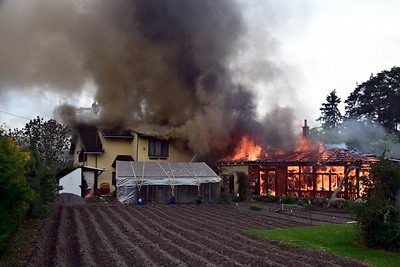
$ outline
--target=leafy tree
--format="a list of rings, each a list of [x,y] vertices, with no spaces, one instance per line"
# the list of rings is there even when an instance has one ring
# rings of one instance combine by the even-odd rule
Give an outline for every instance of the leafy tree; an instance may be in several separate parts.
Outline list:
[[[383,125],[386,128],[390,130],[398,130],[398,125],[400,121],[400,67],[394,67],[390,70],[385,70],[375,75],[371,75],[370,79],[358,85],[345,102],[346,104],[346,116],[355,119],[363,119],[368,118]]]
[[[16,231],[19,225],[24,218],[29,207],[29,203],[33,197],[33,192],[29,187],[26,179],[24,176],[26,172],[26,165],[29,159],[29,153],[21,151],[20,146],[9,137],[2,135],[0,138],[0,215],[0,252],[4,250],[7,242],[13,232]]]
[[[69,154],[68,152],[70,144],[70,131],[68,127],[58,123],[54,120],[51,119],[45,122],[43,118],[38,117],[28,122],[23,129],[15,129],[9,133],[24,149],[32,151],[37,151],[41,158],[49,167],[60,170],[66,167],[69,161]]]
[[[394,133],[391,133],[386,135],[382,138],[374,140],[370,145],[370,150],[372,154],[380,156],[380,155],[384,155],[385,157],[389,157],[400,158],[400,147],[399,138],[398,134]]]
[[[400,182],[400,165],[385,159],[381,159],[379,163],[374,166],[371,171],[372,178],[363,183],[367,185],[366,191],[367,195],[366,202],[355,206],[359,230],[367,246],[372,247],[383,248],[393,250],[400,250],[400,210],[399,206]]]
[[[30,160],[28,164],[28,171],[26,175],[29,185],[33,189],[35,193],[35,197],[31,203],[30,212],[31,215],[40,215],[47,210],[44,204],[54,201],[57,195],[57,191],[61,188],[57,184],[55,176],[56,176],[55,170],[47,166],[41,159],[40,153],[36,149],[31,154]]]
[[[338,104],[342,101],[341,100],[338,96],[337,97],[336,90],[334,90],[328,94],[326,98],[326,102],[322,103],[322,107],[320,108],[321,112],[321,117],[316,120],[321,121],[323,130],[328,131],[326,130],[337,129],[342,120],[342,116],[338,108]]]

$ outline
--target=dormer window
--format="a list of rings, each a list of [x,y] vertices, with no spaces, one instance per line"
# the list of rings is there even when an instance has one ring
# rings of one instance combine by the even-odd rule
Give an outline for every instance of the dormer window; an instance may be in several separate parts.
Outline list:
[[[169,147],[168,141],[164,140],[160,140],[152,139],[153,140],[149,140],[148,149],[148,154],[149,158],[168,158],[169,154]]]

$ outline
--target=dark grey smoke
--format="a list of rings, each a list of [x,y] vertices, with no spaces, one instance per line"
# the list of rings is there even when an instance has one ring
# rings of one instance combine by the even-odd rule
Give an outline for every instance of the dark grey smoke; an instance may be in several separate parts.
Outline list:
[[[169,126],[165,134],[186,139],[189,146],[198,154],[226,154],[243,134],[248,134],[265,143],[284,144],[282,136],[290,137],[289,130],[278,127],[283,120],[293,119],[287,111],[280,111],[275,119],[265,119],[264,124],[257,122],[253,95],[245,85],[234,83],[229,66],[232,60],[242,48],[241,38],[246,32],[239,4],[232,0],[130,0],[80,0],[72,1],[50,0],[5,0],[0,7],[0,87],[2,91],[14,88],[60,91],[64,94],[78,93],[86,83],[94,83],[97,89],[95,98],[100,107],[100,117],[91,123],[113,126],[138,127],[142,125]],[[63,106],[57,111],[68,124],[77,124],[77,118],[73,107]],[[268,136],[263,138],[265,128]],[[275,137],[281,141],[276,142]]]

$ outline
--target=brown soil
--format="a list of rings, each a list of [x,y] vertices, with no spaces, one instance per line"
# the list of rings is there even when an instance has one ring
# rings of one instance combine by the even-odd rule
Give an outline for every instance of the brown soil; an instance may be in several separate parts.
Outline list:
[[[82,205],[86,204],[86,199],[83,198],[77,195],[69,193],[63,193],[59,195],[56,200],[55,203],[60,205],[69,206]]]
[[[360,266],[360,263],[334,255],[283,245],[277,242],[263,240],[247,235],[246,229],[266,229],[303,226],[324,223],[341,222],[351,219],[346,213],[300,210],[278,213],[267,209],[277,209],[272,205],[263,205],[263,210],[259,212],[249,210],[248,204],[230,205],[146,205],[142,206],[113,204],[89,204],[73,206],[58,206],[46,222],[36,246],[34,255],[27,266],[86,266],[90,265],[107,266],[135,266],[142,265],[161,266],[203,266],[232,265],[241,266],[245,265],[272,266]]]

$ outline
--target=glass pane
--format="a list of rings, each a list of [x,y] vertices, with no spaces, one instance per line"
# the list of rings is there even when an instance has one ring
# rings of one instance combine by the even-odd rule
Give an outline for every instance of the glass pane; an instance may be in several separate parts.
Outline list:
[[[161,142],[155,142],[155,155],[157,156],[161,156]]]
[[[268,176],[267,174],[268,182],[268,187],[267,191],[268,195],[272,195],[274,196],[276,195],[275,186],[275,182],[276,172],[274,171],[268,171]]]
[[[299,173],[299,166],[288,166],[288,172],[291,173]]]

